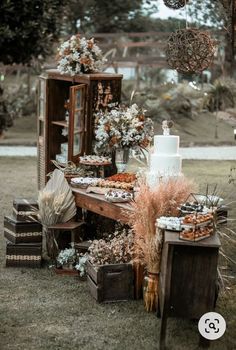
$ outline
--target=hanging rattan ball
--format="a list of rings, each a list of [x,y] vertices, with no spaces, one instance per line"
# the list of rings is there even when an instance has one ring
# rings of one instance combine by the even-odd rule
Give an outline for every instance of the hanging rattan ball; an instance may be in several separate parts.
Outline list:
[[[189,0],[163,0],[165,5],[166,6],[172,9],[178,9],[183,7],[187,4]]]
[[[168,39],[166,50],[166,56],[168,65],[173,69],[177,70],[179,73],[188,74],[200,73],[205,69],[209,67],[212,62],[214,55],[215,48],[214,46],[214,42],[207,33],[194,29],[187,28],[187,29],[178,30],[174,33],[172,33]]]

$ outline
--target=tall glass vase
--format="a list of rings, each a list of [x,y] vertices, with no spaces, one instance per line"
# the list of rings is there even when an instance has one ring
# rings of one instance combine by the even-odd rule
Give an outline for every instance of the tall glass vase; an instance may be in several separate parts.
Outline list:
[[[126,147],[122,148],[117,148],[115,154],[115,163],[117,168],[117,172],[120,173],[125,172],[127,164],[129,160],[130,154],[130,148]]]

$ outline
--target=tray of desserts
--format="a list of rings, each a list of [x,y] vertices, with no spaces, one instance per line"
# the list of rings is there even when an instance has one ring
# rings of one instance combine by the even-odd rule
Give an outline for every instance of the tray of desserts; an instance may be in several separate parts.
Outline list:
[[[128,191],[132,191],[134,188],[134,183],[121,182],[108,180],[106,179],[99,179],[94,185],[94,186],[101,187],[116,189],[120,189]]]
[[[132,201],[133,199],[133,194],[130,192],[125,191],[121,190],[109,190],[105,195],[106,200],[110,202],[115,202],[119,203]]]
[[[132,173],[119,173],[115,174],[107,178],[107,180],[112,181],[119,182],[132,183],[136,181],[136,174]]]
[[[206,213],[210,210],[207,207],[202,204],[194,202],[185,202],[187,203],[183,203],[180,207],[181,214],[201,213]]]
[[[179,236],[180,239],[190,241],[199,241],[207,238],[211,236],[214,232],[214,228],[211,226],[207,226],[203,227],[193,228],[189,227],[189,228],[182,231]]]
[[[80,188],[84,188],[84,189],[95,184],[99,179],[100,178],[84,177],[74,177],[73,179],[72,177],[70,184],[74,187]]]
[[[182,230],[182,222],[183,218],[181,217],[167,217],[163,216],[156,220],[156,225],[159,229],[160,228],[171,231],[176,231],[178,232]]]
[[[86,155],[84,156],[80,156],[79,159],[80,164],[89,165],[99,166],[110,165],[112,164],[111,158],[110,157],[94,155]]]
[[[196,213],[192,214],[189,214],[184,217],[182,222],[182,226],[183,228],[196,227],[202,227],[210,225],[213,221],[214,219],[213,214],[209,213],[205,214]]]

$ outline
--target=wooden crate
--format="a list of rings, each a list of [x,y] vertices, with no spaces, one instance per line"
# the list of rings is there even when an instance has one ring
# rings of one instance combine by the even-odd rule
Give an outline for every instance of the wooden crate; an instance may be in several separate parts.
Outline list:
[[[40,268],[41,266],[42,259],[41,255],[42,249],[42,244],[38,243],[18,244],[13,244],[9,242],[7,242],[6,247],[6,267],[21,267]]]
[[[24,222],[18,221],[12,217],[8,216],[4,216],[4,235],[6,239],[12,243],[38,243],[42,242],[42,226],[40,223],[36,222]]]
[[[87,265],[87,280],[91,295],[99,302],[109,302],[122,301],[129,300],[134,298],[134,277],[132,264],[123,264],[105,265],[101,265],[95,268],[88,260]]]

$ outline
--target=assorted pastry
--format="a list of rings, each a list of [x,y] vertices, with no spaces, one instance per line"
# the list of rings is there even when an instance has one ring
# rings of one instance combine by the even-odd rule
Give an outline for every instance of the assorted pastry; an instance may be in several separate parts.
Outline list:
[[[134,184],[132,183],[122,182],[112,181],[104,179],[99,179],[94,186],[110,188],[117,189],[121,189],[129,191],[132,191],[134,187]]]
[[[203,205],[196,202],[187,202],[183,204],[182,204],[180,208],[181,212],[182,213],[184,214],[197,212],[199,213],[208,212],[208,208]]]
[[[193,213],[195,214],[190,214],[185,216],[183,220],[183,224],[186,225],[199,225],[206,224],[213,221],[213,214],[211,213],[204,214],[198,213]]]
[[[111,158],[105,156],[91,155],[87,155],[83,156],[80,156],[79,160],[80,162],[80,164],[91,165],[109,165],[113,162],[111,162]]]
[[[86,177],[76,177],[71,179],[71,185],[75,187],[83,188],[87,188],[89,186],[93,185],[99,180],[98,178]]]
[[[203,227],[197,227],[199,228],[190,227],[187,229],[183,230],[180,234],[180,239],[194,241],[198,241],[208,237],[212,235],[214,231],[213,227],[211,226],[205,226]]]
[[[110,201],[111,202],[127,202],[132,200],[133,198],[133,194],[130,192],[119,190],[109,190],[105,195],[106,200]]]
[[[157,227],[168,230],[180,231],[182,230],[182,226],[181,226],[183,218],[177,217],[167,217],[163,216],[158,219],[157,219],[156,223]]]
[[[114,175],[113,175],[107,178],[107,180],[119,182],[123,182],[130,183],[135,182],[136,178],[136,174],[132,173],[119,173]]]

